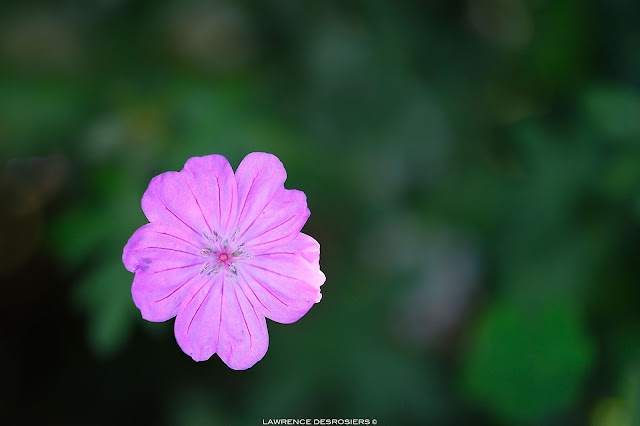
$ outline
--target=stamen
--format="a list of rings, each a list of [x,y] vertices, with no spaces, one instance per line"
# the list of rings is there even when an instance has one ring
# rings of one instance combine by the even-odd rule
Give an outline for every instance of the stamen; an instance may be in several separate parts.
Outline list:
[[[213,231],[213,237],[208,235],[205,231],[205,233],[203,233],[203,237],[213,246],[215,246],[221,239],[220,235],[215,231]]]
[[[205,257],[209,257],[217,255],[216,251],[213,251],[207,248],[205,248],[200,250],[200,254]]]
[[[232,242],[235,241],[235,240],[239,233],[239,228],[235,228],[235,229],[232,234],[230,238],[230,239]]]
[[[237,283],[238,281],[236,276],[230,275],[225,275],[225,278],[234,283]]]
[[[232,255],[233,257],[237,257],[243,254],[243,251],[245,244],[244,242],[237,247]]]
[[[235,275],[237,275],[237,267],[233,264],[232,263],[228,265],[228,267],[229,271]]]
[[[204,275],[209,275],[209,276],[217,274],[220,270],[220,263],[216,262],[206,262],[202,267],[200,273]]]

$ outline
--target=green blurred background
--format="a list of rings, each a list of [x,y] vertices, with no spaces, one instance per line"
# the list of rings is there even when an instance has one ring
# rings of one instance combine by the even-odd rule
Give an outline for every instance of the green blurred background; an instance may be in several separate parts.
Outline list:
[[[640,2],[619,0],[482,0],[214,1],[52,0],[5,3],[0,8],[0,275],[2,286],[2,406],[7,424],[90,425],[258,425],[270,418],[369,418],[383,425],[554,425],[627,426],[640,424],[640,285],[638,277],[640,226]],[[305,191],[312,214],[304,229],[321,243],[321,266],[327,277],[321,302],[293,326],[269,322],[270,348],[264,359],[246,372],[231,371],[216,357],[196,364],[174,343],[173,322],[146,323],[130,300],[131,275],[121,264],[122,248],[133,231],[146,222],[139,201],[153,175],[180,168],[189,157],[218,153],[227,157],[234,168],[251,151],[272,152],[282,160],[288,172],[287,187]]]

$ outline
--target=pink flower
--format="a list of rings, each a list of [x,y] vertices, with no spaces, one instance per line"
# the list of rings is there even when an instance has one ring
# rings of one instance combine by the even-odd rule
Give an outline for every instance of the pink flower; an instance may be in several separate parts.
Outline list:
[[[197,361],[208,360],[215,352],[230,367],[238,370],[247,369],[264,357],[268,347],[268,335],[265,317],[281,323],[294,323],[321,299],[320,287],[326,279],[319,267],[319,244],[311,237],[300,232],[310,214],[304,192],[285,189],[286,171],[276,156],[264,153],[253,153],[244,157],[235,174],[226,159],[219,155],[190,158],[181,172],[166,172],[152,179],[142,199],[142,209],[150,222],[137,230],[129,240],[123,251],[123,262],[128,270],[135,273],[132,288],[133,300],[146,320],[157,322],[165,321],[175,316],[175,337],[183,351]]]

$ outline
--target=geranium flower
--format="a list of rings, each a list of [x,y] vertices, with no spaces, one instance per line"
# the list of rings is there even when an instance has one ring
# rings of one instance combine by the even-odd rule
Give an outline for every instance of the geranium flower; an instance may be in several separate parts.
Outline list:
[[[135,273],[132,288],[133,300],[147,321],[161,322],[176,317],[174,330],[177,342],[184,352],[197,361],[208,360],[215,352],[231,368],[240,370],[250,368],[265,355],[268,345],[268,335],[265,317],[281,323],[294,323],[321,299],[320,287],[326,279],[319,267],[319,244],[311,237],[300,232],[310,214],[303,191],[285,189],[286,171],[276,156],[265,153],[253,153],[244,157],[235,174],[225,157],[218,155],[190,158],[181,172],[165,172],[153,178],[142,198],[142,208],[149,222],[134,233],[124,248],[122,261],[128,270]]]

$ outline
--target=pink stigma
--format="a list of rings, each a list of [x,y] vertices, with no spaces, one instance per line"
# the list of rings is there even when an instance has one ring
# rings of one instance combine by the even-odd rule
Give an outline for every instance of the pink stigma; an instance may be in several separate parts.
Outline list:
[[[227,261],[229,257],[226,253],[221,253],[219,257],[220,261],[225,262]]]

